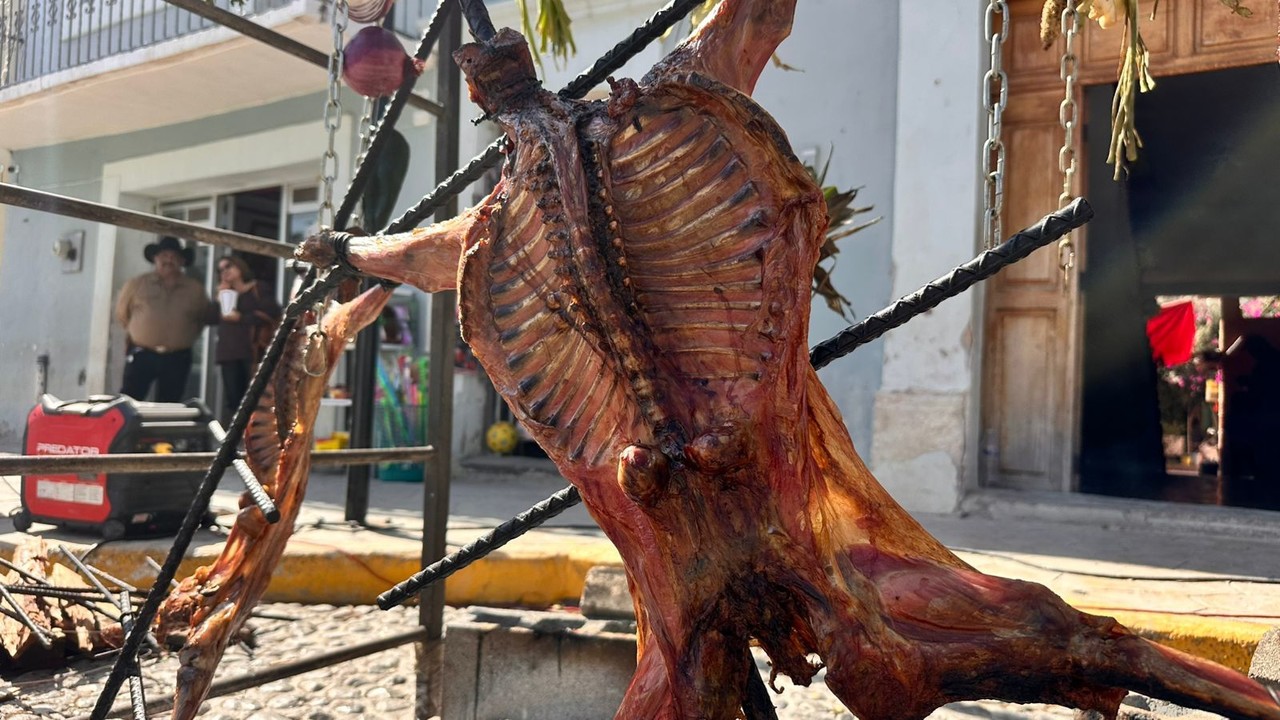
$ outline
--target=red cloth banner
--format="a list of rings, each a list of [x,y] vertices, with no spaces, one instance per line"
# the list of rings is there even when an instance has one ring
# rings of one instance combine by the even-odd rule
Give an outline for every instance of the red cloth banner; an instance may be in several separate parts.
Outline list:
[[[1196,330],[1194,305],[1191,299],[1171,303],[1162,307],[1160,312],[1147,321],[1147,333],[1155,361],[1158,365],[1169,366],[1179,365],[1188,361],[1192,358]]]

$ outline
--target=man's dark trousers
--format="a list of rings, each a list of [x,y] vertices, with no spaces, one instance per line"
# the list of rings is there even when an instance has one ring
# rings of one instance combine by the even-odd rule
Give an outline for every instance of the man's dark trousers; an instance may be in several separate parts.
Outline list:
[[[128,354],[123,376],[122,394],[128,395],[137,400],[144,400],[154,381],[156,385],[156,402],[181,402],[192,363],[192,351],[188,349],[169,352],[158,352],[153,350],[134,346]]]

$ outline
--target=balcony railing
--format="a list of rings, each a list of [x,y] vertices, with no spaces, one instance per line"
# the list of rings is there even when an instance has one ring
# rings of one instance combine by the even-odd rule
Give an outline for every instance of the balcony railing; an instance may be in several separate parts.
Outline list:
[[[0,89],[216,27],[215,23],[158,0],[0,0]],[[412,37],[419,36],[422,19],[434,10],[435,0],[397,0],[393,10],[393,29]],[[291,4],[299,0],[249,0],[233,4],[226,0],[214,0],[213,5],[250,17]]]

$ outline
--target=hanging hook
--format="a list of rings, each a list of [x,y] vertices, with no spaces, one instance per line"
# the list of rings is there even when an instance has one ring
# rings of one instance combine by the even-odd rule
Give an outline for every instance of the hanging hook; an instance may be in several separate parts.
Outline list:
[[[303,353],[303,370],[308,376],[315,377],[325,376],[327,369],[328,337],[326,333],[318,327],[309,334]]]

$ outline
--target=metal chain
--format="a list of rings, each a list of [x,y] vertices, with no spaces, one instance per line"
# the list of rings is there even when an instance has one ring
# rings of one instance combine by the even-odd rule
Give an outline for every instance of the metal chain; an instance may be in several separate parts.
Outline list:
[[[368,153],[371,144],[375,105],[372,99],[365,97],[363,101],[362,112],[358,127],[359,141],[359,148],[355,165],[362,165]]]
[[[1005,149],[1002,138],[1002,114],[1007,104],[1008,92],[1008,78],[1003,68],[1002,53],[1009,26],[1009,14],[1006,0],[990,0],[985,15],[985,36],[990,40],[990,66],[984,77],[983,88],[983,104],[988,113],[988,136],[982,151],[982,169],[985,183],[984,200],[984,245],[987,250],[1002,242],[1001,218],[1003,199]],[[998,16],[1000,30],[995,30]]]
[[[1080,21],[1075,0],[1068,0],[1061,14],[1061,34],[1066,42],[1060,65],[1060,76],[1065,85],[1065,94],[1060,106],[1060,124],[1064,132],[1064,141],[1059,153],[1058,161],[1059,169],[1063,176],[1063,189],[1059,199],[1059,207],[1065,207],[1074,197],[1073,191],[1078,163],[1075,146],[1075,136],[1079,121],[1079,107],[1076,98],[1079,65],[1075,50],[1075,44],[1078,36]],[[1068,234],[1059,241],[1059,265],[1063,273],[1064,290],[1069,287],[1070,273],[1075,265],[1075,251],[1072,234]]]
[[[331,226],[334,214],[333,197],[333,186],[337,178],[339,161],[335,148],[336,134],[341,125],[340,79],[343,59],[343,36],[348,23],[348,8],[346,0],[333,0],[330,6],[333,49],[329,59],[328,76],[328,94],[324,111],[324,125],[327,132],[327,148],[323,156],[321,172],[322,178],[322,199],[318,214],[318,221],[323,228]]]
[[[362,111],[357,130],[359,139],[358,152],[353,164],[354,168],[361,168],[364,164],[372,143],[372,134],[376,104],[372,99],[365,97],[363,101]],[[357,209],[352,212],[352,219],[347,223],[348,227],[354,226],[363,227],[364,218],[360,217],[361,211]]]

